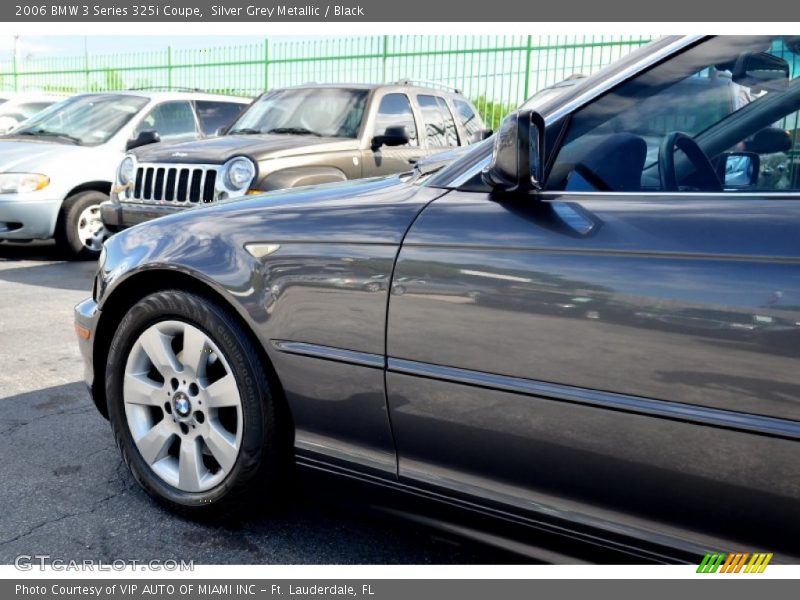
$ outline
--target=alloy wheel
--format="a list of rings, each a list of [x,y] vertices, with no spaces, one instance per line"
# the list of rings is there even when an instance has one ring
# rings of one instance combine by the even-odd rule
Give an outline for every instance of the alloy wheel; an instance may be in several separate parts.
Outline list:
[[[144,460],[158,477],[170,485],[184,492],[203,492],[220,484],[234,467],[241,447],[243,427],[241,395],[227,360],[210,337],[194,325],[180,321],[162,321],[148,327],[136,339],[128,356],[123,379],[123,398],[127,424],[136,447]]]

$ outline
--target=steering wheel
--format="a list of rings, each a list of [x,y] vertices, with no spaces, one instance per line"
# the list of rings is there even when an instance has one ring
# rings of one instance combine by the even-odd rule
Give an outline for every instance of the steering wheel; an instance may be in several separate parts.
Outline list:
[[[696,171],[696,183],[702,191],[722,191],[722,186],[715,170],[710,160],[692,137],[685,133],[678,131],[673,131],[666,136],[659,146],[658,161],[659,174],[663,191],[679,191],[674,156],[677,149],[682,150]]]

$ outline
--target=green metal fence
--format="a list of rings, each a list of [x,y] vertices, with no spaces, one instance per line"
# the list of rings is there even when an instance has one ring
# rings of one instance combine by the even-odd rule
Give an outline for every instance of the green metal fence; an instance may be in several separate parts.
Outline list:
[[[402,36],[328,37],[303,40],[265,39],[262,43],[233,46],[210,46],[206,48],[79,56],[0,60],[0,90],[42,90],[72,92],[116,90],[134,88],[195,88],[217,92],[254,95],[268,89],[311,82],[385,83],[407,78],[441,83],[461,90],[476,103],[489,126],[495,127],[502,116],[538,90],[576,73],[588,74],[651,40],[650,36]]]

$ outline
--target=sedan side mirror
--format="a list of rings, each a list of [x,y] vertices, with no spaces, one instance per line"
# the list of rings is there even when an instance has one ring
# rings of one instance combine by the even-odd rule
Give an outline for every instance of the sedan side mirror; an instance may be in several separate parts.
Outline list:
[[[160,142],[160,135],[154,130],[143,130],[134,138],[129,139],[126,144],[126,150],[130,150],[136,148],[146,145]]]
[[[401,146],[409,143],[410,137],[405,126],[392,126],[387,127],[383,135],[374,136],[372,140],[372,148],[375,150],[384,145],[389,146]]]
[[[747,188],[756,185],[758,182],[760,171],[760,156],[752,152],[731,152],[725,154],[723,181],[725,188],[730,189]]]
[[[543,182],[545,158],[545,121],[536,111],[517,111],[505,118],[495,136],[491,163],[483,172],[483,179],[496,190],[507,192],[526,192],[540,189]]]

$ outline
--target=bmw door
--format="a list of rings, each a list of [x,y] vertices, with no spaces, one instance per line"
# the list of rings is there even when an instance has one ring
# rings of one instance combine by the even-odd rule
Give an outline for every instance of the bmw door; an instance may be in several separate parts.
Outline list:
[[[784,39],[726,38],[707,40],[627,82],[569,116],[548,123],[548,133],[563,134],[540,193],[504,194],[483,185],[480,172],[426,208],[407,234],[394,273],[387,332],[387,392],[401,478],[409,483],[515,509],[554,526],[595,533],[624,546],[632,538],[654,556],[686,558],[709,549],[776,552],[776,559],[799,555],[800,471],[800,187],[791,163],[800,99],[798,72],[783,72],[795,57]],[[769,64],[782,74],[747,80]],[[750,70],[735,63],[743,57],[753,57]]]

